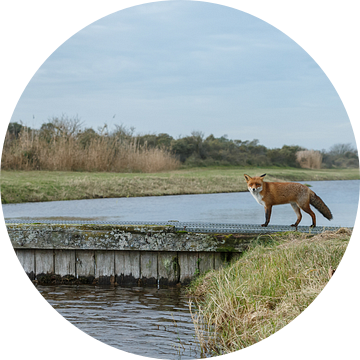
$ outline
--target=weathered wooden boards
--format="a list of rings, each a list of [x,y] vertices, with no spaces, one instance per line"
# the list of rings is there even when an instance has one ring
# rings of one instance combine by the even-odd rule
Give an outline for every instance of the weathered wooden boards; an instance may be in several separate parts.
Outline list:
[[[239,255],[238,253],[192,252],[131,251],[113,250],[77,250],[39,249],[15,249],[16,253],[20,262],[30,279],[44,284],[55,283],[78,284],[85,283],[146,286],[150,285],[171,286],[178,284],[186,284],[198,274],[221,267]]]
[[[247,247],[250,240],[249,235],[235,235],[191,233],[183,230],[177,231],[174,226],[83,224],[52,224],[34,223],[32,224],[7,224],[9,236],[21,264],[30,278],[41,283],[66,283],[70,284],[87,283],[129,285],[127,284],[169,286],[189,283],[194,276],[207,271],[218,268],[239,254]]]

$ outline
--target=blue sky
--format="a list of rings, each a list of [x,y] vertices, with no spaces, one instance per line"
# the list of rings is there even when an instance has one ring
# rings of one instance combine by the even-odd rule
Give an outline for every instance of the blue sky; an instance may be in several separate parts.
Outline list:
[[[326,75],[305,51],[283,33],[265,22],[243,12],[219,5],[197,2],[173,1],[146,4],[120,11],[95,22],[76,34],[56,50],[43,64],[27,86],[14,112],[11,121],[20,121],[29,126],[37,128],[54,116],[65,114],[70,117],[77,116],[84,122],[84,126],[96,128],[106,123],[112,128],[117,124],[134,127],[136,133],[168,133],[174,137],[190,135],[192,131],[202,131],[204,135],[227,136],[232,139],[249,140],[256,139],[269,148],[285,145],[300,145],[310,149],[327,149],[335,143],[355,143],[349,119],[339,97]]]

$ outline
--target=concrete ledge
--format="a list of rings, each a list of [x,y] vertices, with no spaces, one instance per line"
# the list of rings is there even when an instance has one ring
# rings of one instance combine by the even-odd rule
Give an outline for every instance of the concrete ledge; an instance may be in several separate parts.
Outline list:
[[[118,250],[163,251],[180,251],[241,252],[247,247],[249,240],[255,235],[237,234],[206,234],[183,231],[177,231],[174,226],[168,225],[163,226],[155,225],[113,225],[91,224],[62,224],[26,223],[24,224],[6,224],[10,239],[14,248],[41,249]]]

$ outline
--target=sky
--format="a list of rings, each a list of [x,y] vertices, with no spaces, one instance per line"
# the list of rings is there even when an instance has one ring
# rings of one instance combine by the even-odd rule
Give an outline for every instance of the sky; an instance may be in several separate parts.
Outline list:
[[[134,127],[137,134],[167,133],[176,138],[200,131],[206,137],[212,134],[217,137],[225,135],[230,139],[249,140],[258,139],[261,144],[271,148],[287,145],[299,145],[309,149],[327,150],[336,143],[349,143],[356,146],[350,122],[344,107],[336,91],[325,74],[310,56],[286,35],[264,21],[238,10],[219,5],[201,2],[173,1],[145,4],[120,11],[99,20],[80,31],[58,48],[41,66],[24,91],[15,109],[11,121],[21,122],[36,129],[54,117],[66,116],[79,118],[85,126],[96,129],[106,123],[111,131],[117,123],[129,128]]]

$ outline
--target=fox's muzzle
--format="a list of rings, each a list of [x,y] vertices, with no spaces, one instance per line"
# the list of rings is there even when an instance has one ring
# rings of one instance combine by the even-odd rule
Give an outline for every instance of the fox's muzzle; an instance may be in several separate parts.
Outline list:
[[[255,192],[253,193],[257,192],[261,192],[262,191],[262,187],[257,187],[259,188],[254,187],[253,188],[249,188],[250,193],[251,192]]]

